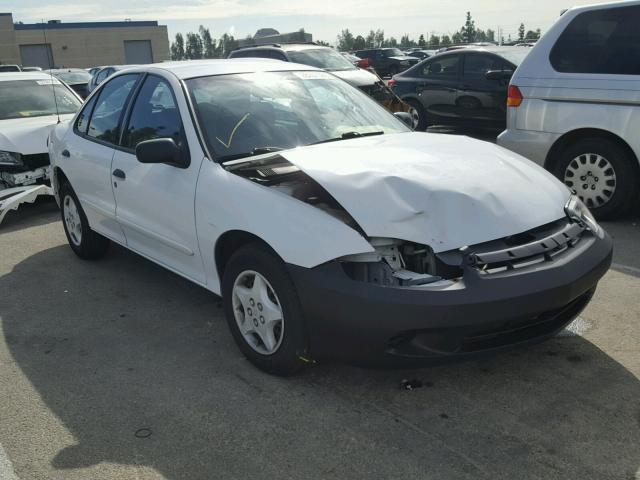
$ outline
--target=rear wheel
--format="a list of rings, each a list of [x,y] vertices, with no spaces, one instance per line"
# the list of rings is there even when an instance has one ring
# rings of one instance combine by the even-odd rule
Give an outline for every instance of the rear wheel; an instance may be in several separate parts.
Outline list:
[[[258,243],[253,243],[238,250],[230,259],[225,268],[222,283],[223,303],[228,324],[237,344],[248,360],[261,370],[274,375],[287,376],[296,373],[305,366],[305,356],[307,349],[307,338],[302,311],[295,288],[282,261],[267,248]]]
[[[412,117],[413,125],[413,129],[417,131],[425,131],[428,125],[425,110],[421,103],[417,100],[413,99],[406,99],[405,102],[410,105],[411,109],[409,112]]]
[[[566,184],[588,207],[599,220],[611,219],[623,214],[630,207],[634,197],[634,190],[637,184],[637,177],[633,164],[633,160],[626,150],[616,143],[606,139],[584,139],[576,142],[567,147],[561,154],[553,170],[554,175]]]
[[[85,214],[75,193],[69,184],[65,182],[60,188],[61,212],[64,229],[70,246],[75,253],[80,257],[87,260],[92,260],[101,258],[105,255],[110,243],[108,239],[97,233],[91,230]]]

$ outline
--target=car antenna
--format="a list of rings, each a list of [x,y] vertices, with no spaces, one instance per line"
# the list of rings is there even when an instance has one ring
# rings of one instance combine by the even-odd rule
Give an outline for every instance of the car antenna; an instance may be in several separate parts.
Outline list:
[[[61,122],[56,93],[55,88],[54,77],[52,73],[53,66],[52,65],[52,53],[49,45],[47,41],[46,30],[44,19],[42,19],[42,28],[44,40],[44,44],[47,57],[47,61],[49,68],[49,74],[51,78],[51,85],[56,111],[57,119],[57,123],[60,124]]]

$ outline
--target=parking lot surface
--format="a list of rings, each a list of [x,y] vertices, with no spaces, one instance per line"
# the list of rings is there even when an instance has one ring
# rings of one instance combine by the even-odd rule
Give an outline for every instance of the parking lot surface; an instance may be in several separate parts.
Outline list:
[[[249,479],[254,478],[335,479],[616,479],[640,479],[640,220],[631,218],[604,225],[615,239],[614,266],[601,282],[595,299],[569,331],[546,343],[481,360],[415,370],[370,370],[341,365],[319,365],[291,379],[272,378],[254,369],[234,346],[216,296],[116,245],[104,260],[92,263],[78,260],[67,245],[55,202],[45,201],[9,214],[0,232],[0,479]],[[400,389],[402,380],[415,380],[413,390]]]

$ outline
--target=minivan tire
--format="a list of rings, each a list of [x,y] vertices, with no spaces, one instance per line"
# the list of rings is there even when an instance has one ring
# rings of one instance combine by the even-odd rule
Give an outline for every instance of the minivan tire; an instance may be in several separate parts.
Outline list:
[[[104,257],[110,245],[110,240],[94,231],[90,227],[84,211],[74,191],[68,182],[64,182],[59,189],[60,208],[63,226],[69,245],[77,256],[86,260],[95,260]],[[73,211],[73,219],[69,214]]]
[[[595,217],[599,220],[608,220],[616,218],[624,214],[631,206],[634,199],[638,176],[633,164],[634,160],[627,150],[615,142],[604,138],[587,138],[576,141],[565,148],[559,155],[551,170],[560,181],[564,182],[566,173],[573,160],[585,154],[596,154],[601,156],[609,162],[614,171],[616,180],[615,189],[608,201],[601,206],[595,207],[588,205]],[[580,189],[576,188],[577,193],[580,197]]]
[[[294,285],[282,260],[267,247],[256,241],[242,247],[233,254],[225,266],[222,281],[222,296],[225,315],[230,329],[236,343],[245,356],[254,366],[267,373],[278,376],[290,376],[300,371],[311,361],[306,358],[308,343],[303,311]],[[281,337],[278,348],[272,353],[259,352],[255,349],[260,347],[260,338],[256,332],[247,334],[250,339],[253,334],[259,347],[252,346],[241,331],[240,326],[241,320],[237,320],[234,305],[234,289],[238,280],[248,272],[259,274],[273,291],[282,315]],[[244,320],[249,321],[251,317],[247,318],[247,311],[242,303]],[[258,297],[256,297],[254,307],[258,307]],[[256,312],[251,313],[257,316]]]

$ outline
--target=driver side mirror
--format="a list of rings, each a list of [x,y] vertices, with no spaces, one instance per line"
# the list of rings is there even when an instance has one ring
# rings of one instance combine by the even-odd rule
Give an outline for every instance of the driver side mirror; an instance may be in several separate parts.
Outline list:
[[[135,150],[136,156],[139,162],[147,164],[158,164],[162,163],[174,166],[180,168],[186,168],[190,165],[190,160],[188,152],[178,146],[172,138],[158,138],[138,143]]]
[[[510,80],[514,73],[512,70],[488,70],[485,75],[486,79],[491,80],[495,80],[499,81],[506,80]]]
[[[394,116],[400,120],[408,127],[413,130],[413,119],[411,115],[409,113],[405,112],[396,112],[395,111]]]

